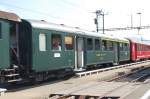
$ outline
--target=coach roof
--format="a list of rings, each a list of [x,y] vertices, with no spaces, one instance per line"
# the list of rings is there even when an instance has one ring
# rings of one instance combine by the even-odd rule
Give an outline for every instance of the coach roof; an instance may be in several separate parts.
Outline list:
[[[2,11],[0,11],[0,18],[3,19],[14,21],[20,22],[21,20],[19,16],[13,13]]]
[[[27,20],[32,26],[33,27],[42,29],[46,29],[57,30],[65,32],[78,33],[76,32],[81,33],[82,32],[81,29],[73,27],[67,26],[63,24],[58,24],[52,23],[42,20]]]
[[[81,30],[83,29],[73,27],[67,26],[63,24],[58,24],[47,22],[43,20],[27,20],[32,26],[33,27],[42,29],[46,29],[57,30],[55,31],[59,30],[60,31],[73,33],[77,34],[81,34],[87,36],[101,37],[102,39],[114,41],[123,42],[129,43],[129,41],[127,39],[113,36],[108,35],[95,32],[91,32],[86,30]]]
[[[129,40],[125,38],[121,37],[113,36],[106,34],[99,33],[95,32],[91,32],[85,31],[85,35],[93,36],[97,37],[101,37],[102,40],[106,40],[120,42],[129,43]]]
[[[126,39],[128,39],[132,42],[140,44],[150,45],[150,43],[145,40],[140,39],[136,38],[127,37],[129,38]]]

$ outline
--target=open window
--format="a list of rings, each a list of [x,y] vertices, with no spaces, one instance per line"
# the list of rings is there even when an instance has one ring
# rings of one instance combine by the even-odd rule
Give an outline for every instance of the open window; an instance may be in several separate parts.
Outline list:
[[[62,49],[62,43],[61,45],[62,41],[61,43],[62,38],[61,40],[61,35],[59,34],[52,34],[51,39],[52,50],[59,51],[63,50]]]

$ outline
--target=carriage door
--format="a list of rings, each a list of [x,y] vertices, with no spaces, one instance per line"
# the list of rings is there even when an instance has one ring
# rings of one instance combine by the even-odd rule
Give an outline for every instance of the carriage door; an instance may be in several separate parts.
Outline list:
[[[77,50],[76,56],[77,56],[76,58],[77,62],[76,60],[76,65],[77,65],[75,69],[80,70],[82,70],[84,66],[84,39],[80,37],[78,39],[77,37],[76,46],[76,52]]]
[[[119,56],[118,43],[116,42],[114,42],[114,65],[118,65],[119,60]]]
[[[10,54],[11,60],[10,58],[11,64],[17,64],[15,65],[19,64],[19,54],[18,41],[18,31],[19,33],[18,28],[18,24],[14,22],[11,22],[10,25]]]

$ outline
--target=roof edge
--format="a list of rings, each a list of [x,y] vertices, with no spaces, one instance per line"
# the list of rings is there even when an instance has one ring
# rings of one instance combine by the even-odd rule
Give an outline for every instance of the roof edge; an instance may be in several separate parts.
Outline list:
[[[17,14],[9,12],[4,11],[0,11],[0,18],[3,19],[14,21],[19,22],[21,22],[21,19]]]

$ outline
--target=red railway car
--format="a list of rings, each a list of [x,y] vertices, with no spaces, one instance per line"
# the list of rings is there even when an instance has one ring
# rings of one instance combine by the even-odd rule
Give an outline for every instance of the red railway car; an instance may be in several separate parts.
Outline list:
[[[129,39],[130,41],[130,57],[132,61],[135,61],[149,59],[150,57],[150,44],[147,44],[141,41],[140,41]]]

